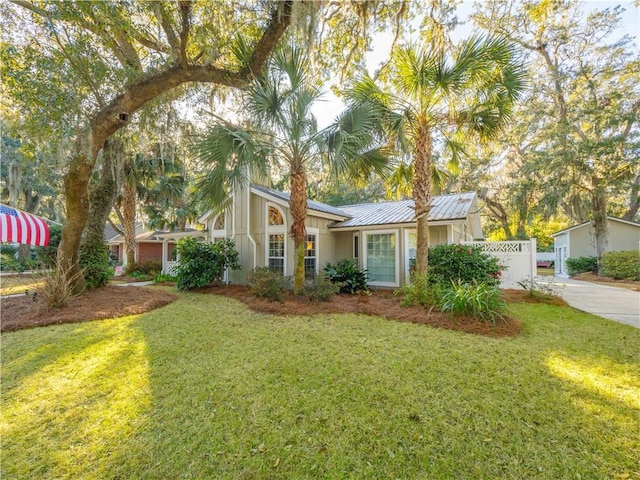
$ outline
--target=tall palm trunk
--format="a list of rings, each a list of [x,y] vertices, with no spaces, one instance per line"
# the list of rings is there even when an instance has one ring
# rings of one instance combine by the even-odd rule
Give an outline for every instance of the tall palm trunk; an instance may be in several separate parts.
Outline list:
[[[303,293],[305,281],[305,270],[304,266],[305,248],[306,232],[305,221],[307,214],[307,184],[305,172],[301,162],[297,162],[297,164],[292,166],[290,185],[291,190],[290,203],[290,207],[293,221],[290,232],[294,240],[295,259],[294,278],[294,292],[297,296]]]
[[[432,172],[433,163],[432,160],[432,143],[430,127],[426,122],[421,122],[417,132],[414,151],[413,166],[413,196],[417,221],[416,274],[423,274],[427,272],[428,266],[429,232],[428,217],[431,206]]]

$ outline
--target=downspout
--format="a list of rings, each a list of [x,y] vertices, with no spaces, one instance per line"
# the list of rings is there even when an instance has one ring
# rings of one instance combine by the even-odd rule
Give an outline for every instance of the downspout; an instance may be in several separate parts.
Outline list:
[[[236,195],[234,192],[232,203],[232,217],[231,221],[232,227],[231,239],[235,241],[236,229],[236,211],[235,207]]]
[[[253,246],[253,269],[255,269],[257,265],[257,245],[254,239],[251,234],[250,229],[250,190],[251,186],[250,182],[247,187],[247,207],[246,211],[247,225],[247,236],[249,240]]]

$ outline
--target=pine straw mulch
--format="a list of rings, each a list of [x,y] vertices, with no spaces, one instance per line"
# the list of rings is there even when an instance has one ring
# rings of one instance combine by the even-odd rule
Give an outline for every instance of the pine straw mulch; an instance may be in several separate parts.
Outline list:
[[[47,309],[42,300],[31,296],[2,297],[0,301],[0,331],[5,332],[41,326],[68,323],[73,323],[119,317],[143,313],[160,307],[172,302],[178,298],[175,294],[163,290],[129,286],[124,287],[112,286],[102,288],[89,291],[81,295],[72,297],[66,306],[55,309]]]
[[[284,302],[274,302],[253,296],[246,286],[231,285],[233,286],[215,286],[197,290],[199,293],[221,295],[234,298],[248,306],[250,310],[278,315],[306,315],[352,313],[379,316],[390,320],[428,325],[434,327],[460,331],[493,337],[514,337],[522,333],[522,325],[518,320],[508,317],[502,322],[497,322],[495,326],[490,323],[467,317],[453,317],[449,314],[441,312],[435,309],[430,310],[420,306],[406,307],[401,307],[399,297],[393,296],[393,291],[380,289],[369,295],[348,295],[342,294],[332,296],[330,301],[322,302],[308,302],[306,298],[297,298],[292,294],[286,295]]]
[[[493,337],[514,337],[522,333],[522,324],[516,319],[509,317],[495,325],[467,317],[455,317],[437,310],[418,307],[402,307],[398,298],[389,290],[379,290],[369,295],[334,295],[329,302],[310,303],[305,299],[288,295],[283,302],[274,302],[254,297],[246,286],[215,286],[197,290],[198,293],[222,295],[239,300],[252,310],[277,315],[303,315],[352,313],[379,316],[390,320],[428,325],[434,327]],[[80,296],[71,298],[68,305],[59,309],[45,310],[41,300],[33,301],[31,296],[2,297],[0,301],[1,317],[1,331],[5,332],[47,325],[78,322],[119,317],[143,313],[165,305],[177,299],[176,295],[163,290],[141,287],[126,287],[108,286],[104,288],[90,291]],[[520,290],[503,290],[503,298],[509,302],[548,303],[555,305],[567,305],[558,297],[537,297]]]

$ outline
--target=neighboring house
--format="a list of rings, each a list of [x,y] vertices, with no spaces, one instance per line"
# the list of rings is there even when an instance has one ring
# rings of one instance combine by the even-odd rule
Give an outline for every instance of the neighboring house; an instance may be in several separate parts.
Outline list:
[[[555,274],[562,277],[567,277],[566,258],[573,258],[593,256],[597,256],[594,226],[592,222],[586,222],[559,231],[551,235],[554,240],[555,262]],[[638,250],[640,245],[640,224],[613,217],[607,217],[609,232],[609,251]]]
[[[416,224],[412,200],[354,205],[335,207],[309,200],[306,225],[307,233],[307,246],[305,254],[305,267],[308,272],[321,272],[327,262],[334,263],[343,258],[356,259],[360,267],[368,270],[371,285],[397,287],[408,280],[410,259],[415,258],[416,242]],[[235,283],[246,283],[248,273],[256,267],[268,266],[290,276],[294,270],[294,244],[289,232],[292,220],[289,208],[289,194],[258,185],[253,185],[233,195],[230,208],[223,212],[208,212],[198,220],[206,226],[207,240],[214,241],[229,237],[233,238],[239,252],[242,269],[231,273],[229,280]],[[483,238],[476,193],[469,193],[434,196],[429,216],[431,244],[454,243]]]
[[[189,228],[184,232],[154,231],[143,231],[139,232],[137,227],[135,240],[136,244],[135,251],[136,262],[155,261],[162,261],[164,266],[165,262],[172,262],[176,260],[176,256],[174,252],[177,240],[186,236],[195,236],[204,237],[204,232]],[[106,242],[112,252],[116,251],[118,255],[117,260],[120,263],[126,263],[126,250],[123,235],[118,234]]]

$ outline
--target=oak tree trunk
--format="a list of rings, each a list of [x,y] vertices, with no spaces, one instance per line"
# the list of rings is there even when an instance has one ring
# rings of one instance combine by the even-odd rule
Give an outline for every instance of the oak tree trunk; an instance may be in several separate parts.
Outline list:
[[[122,209],[123,225],[126,259],[125,269],[136,262],[135,253],[136,244],[135,237],[136,209],[137,195],[135,183],[129,178],[125,182],[122,189]],[[134,167],[130,164],[125,167],[126,170]],[[129,173],[125,171],[125,176]]]
[[[608,252],[608,230],[607,207],[606,193],[600,184],[600,179],[593,176],[592,181],[593,192],[592,190],[593,208],[593,221],[596,245],[596,254],[598,261],[598,274],[601,275],[601,259],[604,253]]]

